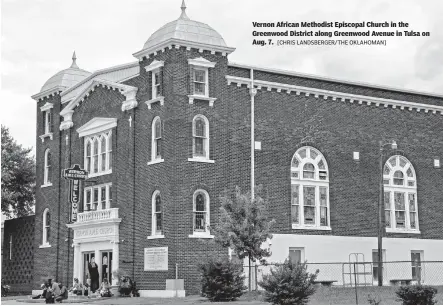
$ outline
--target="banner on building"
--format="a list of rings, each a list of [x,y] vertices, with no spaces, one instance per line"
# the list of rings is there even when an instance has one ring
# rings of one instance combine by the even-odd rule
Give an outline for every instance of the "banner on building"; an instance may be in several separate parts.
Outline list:
[[[86,179],[89,173],[85,170],[80,168],[80,165],[76,164],[72,168],[64,169],[63,172],[63,177],[70,180],[70,189],[69,200],[71,204],[71,208],[70,221],[73,222],[77,221],[78,209],[80,201],[81,194],[80,181]]]

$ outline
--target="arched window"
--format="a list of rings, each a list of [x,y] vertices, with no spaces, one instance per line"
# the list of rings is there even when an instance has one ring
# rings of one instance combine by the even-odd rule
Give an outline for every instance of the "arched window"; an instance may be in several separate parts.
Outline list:
[[[100,171],[104,172],[106,169],[106,164],[107,166],[106,160],[106,156],[107,150],[106,145],[107,147],[107,140],[108,138],[106,134],[105,134],[100,137]]]
[[[97,173],[99,169],[99,147],[100,149],[99,138],[97,137],[95,137],[93,143],[93,164],[92,173]]]
[[[291,163],[291,212],[292,228],[309,228],[330,229],[329,189],[328,169],[326,160],[322,154],[314,148],[309,146],[306,146],[299,149],[293,156]]]
[[[163,221],[162,223],[163,217],[162,213],[163,209],[161,195],[159,191],[155,191],[153,194],[152,199],[152,231],[151,235],[154,236],[159,236],[163,235]]]
[[[107,164],[108,162],[107,167],[108,170],[112,170],[112,132],[111,130],[108,134],[107,141]]]
[[[152,123],[152,133],[151,152],[152,150],[151,157],[151,161],[157,160],[161,160],[162,158],[162,125],[160,117],[155,117]]]
[[[43,213],[43,229],[42,234],[43,232],[42,241],[42,246],[49,246],[50,232],[50,221],[51,223],[50,217],[50,213],[48,208],[46,208]]]
[[[109,173],[112,169],[112,132],[108,131],[103,133],[90,136],[85,138],[84,163],[84,167],[89,173],[89,175],[96,176],[101,174],[105,174]]]
[[[51,154],[49,149],[48,148],[45,152],[44,161],[44,185],[50,185],[52,181],[52,165]]]
[[[396,155],[389,158],[385,164],[383,172],[384,190],[385,220],[387,231],[419,231],[418,222],[417,193],[415,169],[409,160],[403,156]]]
[[[208,193],[204,190],[196,190],[193,196],[193,229],[194,235],[210,235],[209,228],[210,223],[209,210],[209,197]]]
[[[205,116],[201,115],[196,115],[193,120],[193,157],[203,159],[209,159],[209,124],[208,120]]]
[[[92,148],[92,142],[89,138],[86,142],[85,149],[85,168],[89,173],[90,171],[91,166]]]

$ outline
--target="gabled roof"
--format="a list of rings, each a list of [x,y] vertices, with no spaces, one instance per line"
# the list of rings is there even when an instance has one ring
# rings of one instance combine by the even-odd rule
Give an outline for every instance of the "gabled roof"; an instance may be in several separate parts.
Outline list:
[[[94,79],[90,85],[84,89],[77,95],[75,99],[71,100],[67,106],[60,112],[60,115],[64,116],[70,111],[71,111],[92,92],[95,90],[95,87],[102,86],[102,87],[115,90],[116,89],[120,91],[124,95],[129,92],[133,91],[137,91],[138,88],[131,86],[100,79]]]

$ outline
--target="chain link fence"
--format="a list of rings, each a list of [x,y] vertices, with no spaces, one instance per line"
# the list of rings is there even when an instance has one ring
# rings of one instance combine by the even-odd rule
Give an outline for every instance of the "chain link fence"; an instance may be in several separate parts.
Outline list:
[[[405,285],[420,284],[433,286],[438,290],[437,299],[438,304],[443,305],[443,261],[423,261],[419,262],[415,261],[388,261],[382,263],[383,282],[383,286],[378,286],[378,275],[379,271],[377,262],[348,262],[326,263],[307,263],[307,271],[314,274],[318,269],[318,275],[315,283],[316,289],[316,293],[310,298],[310,304],[370,304],[370,299],[372,303],[385,304],[401,304],[397,299],[395,292],[400,285]],[[264,275],[270,274],[271,270],[280,264],[269,264],[265,265],[256,265],[251,268],[251,290],[262,290],[259,284]],[[249,267],[245,265],[244,270],[246,278],[246,285],[249,286]]]

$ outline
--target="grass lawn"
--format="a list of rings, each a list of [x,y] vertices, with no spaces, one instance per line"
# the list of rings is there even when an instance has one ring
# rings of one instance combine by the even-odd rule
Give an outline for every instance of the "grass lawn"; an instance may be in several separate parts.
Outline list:
[[[207,299],[197,295],[193,295],[182,298],[124,298],[118,297],[94,299],[88,300],[87,304],[108,305],[151,305],[155,304],[160,305],[201,305],[206,304],[223,305],[227,304],[238,305],[264,305],[269,304],[264,301],[262,292],[252,292],[245,294],[236,301],[232,302],[218,302],[210,303]],[[355,288],[334,287],[318,287],[316,293],[309,299],[309,304],[314,305],[355,305],[356,301]],[[369,305],[368,299],[368,295],[381,300],[381,305],[400,305],[400,302],[396,300],[395,292],[399,287],[358,287],[358,305]],[[437,286],[438,293],[436,298],[438,305],[443,305],[443,286]],[[6,299],[2,298],[2,304],[23,304],[14,301],[12,296]]]

